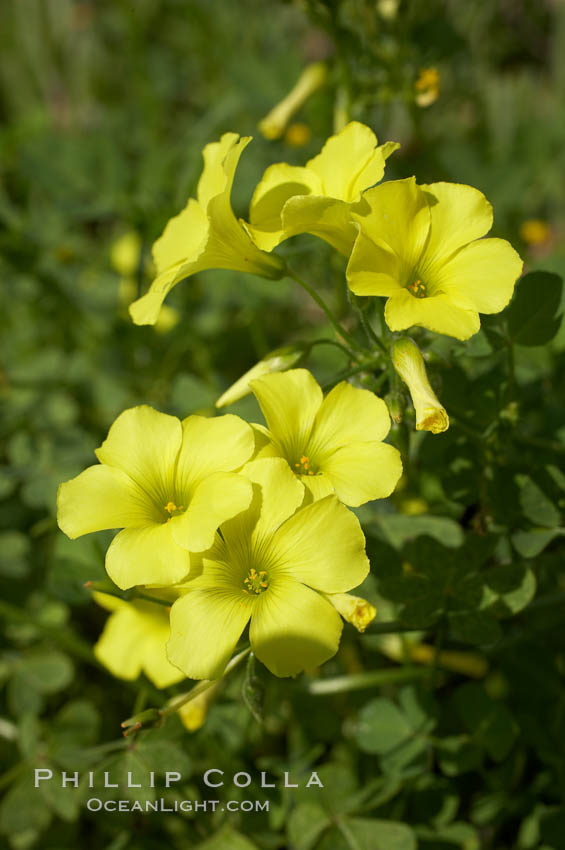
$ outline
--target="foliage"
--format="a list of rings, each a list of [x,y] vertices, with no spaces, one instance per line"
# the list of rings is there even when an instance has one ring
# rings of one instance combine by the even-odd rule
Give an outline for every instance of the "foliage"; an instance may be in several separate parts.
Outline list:
[[[180,3],[176,0],[92,3],[87,0],[7,0],[0,34],[3,126],[0,136],[1,371],[0,552],[3,634],[0,667],[1,836],[12,850],[40,847],[176,848],[290,850],[560,850],[564,845],[563,601],[565,336],[562,321],[565,126],[558,119],[565,83],[565,11],[560,4],[507,4],[326,0],[274,4],[259,0]],[[526,259],[527,269],[507,310],[482,319],[481,331],[463,343],[419,329],[410,333],[424,352],[431,383],[451,421],[444,433],[417,432],[408,393],[392,374],[387,403],[401,416],[391,435],[404,460],[404,479],[392,497],[355,509],[365,529],[372,569],[360,592],[378,608],[378,620],[361,636],[347,625],[339,653],[321,669],[292,681],[273,678],[254,660],[237,667],[216,692],[202,727],[189,733],[173,710],[165,723],[122,737],[120,723],[154,706],[164,710],[187,684],[159,691],[143,675],[133,682],[113,678],[92,653],[107,617],[84,584],[105,582],[104,554],[111,536],[104,532],[70,543],[55,526],[57,485],[82,471],[121,410],[144,402],[181,418],[196,412],[212,416],[216,398],[267,353],[295,342],[304,347],[332,335],[324,313],[290,280],[268,281],[231,271],[204,271],[170,293],[168,325],[135,327],[126,306],[152,279],[149,249],[168,219],[194,194],[204,145],[229,130],[255,135],[253,156],[242,160],[232,202],[243,216],[253,187],[272,160],[300,164],[316,154],[345,113],[402,146],[387,162],[387,178],[451,181],[476,185],[495,206],[494,236],[509,239]],[[358,344],[369,345],[362,326],[381,332],[376,304],[349,296],[344,285],[345,261],[310,236],[284,243],[280,252],[329,304]],[[163,798],[171,809],[178,800],[270,800],[269,812],[89,812],[84,804],[94,791],[45,781],[33,789],[33,768],[96,774],[96,797],[114,800],[117,790],[103,787],[103,772],[123,785],[118,796],[132,802]],[[255,131],[259,121],[291,89],[306,63],[324,60],[330,77],[295,116],[311,134],[302,147],[293,147],[293,133],[268,142]],[[347,374],[350,365],[338,347],[315,344],[306,363],[323,385]],[[419,73],[432,66],[440,71],[437,99],[426,107],[417,103]],[[374,388],[380,372],[369,362],[350,379],[358,386]],[[229,409],[255,422],[261,414],[250,395]],[[207,789],[201,778],[210,766],[225,771],[226,787]],[[132,231],[142,248],[124,261],[116,246]],[[254,776],[249,789],[230,785],[238,770]],[[258,788],[261,771],[276,779],[277,788]],[[182,773],[182,781],[165,788],[165,770]],[[158,788],[126,786],[145,781],[154,770]],[[315,769],[325,788],[303,786]],[[544,224],[533,242],[527,221]],[[284,789],[285,771],[301,788]]]

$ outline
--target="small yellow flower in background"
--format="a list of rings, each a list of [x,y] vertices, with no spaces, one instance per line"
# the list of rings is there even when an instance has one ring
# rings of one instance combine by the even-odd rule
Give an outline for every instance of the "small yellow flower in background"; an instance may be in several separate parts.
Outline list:
[[[341,382],[324,398],[320,386],[306,369],[296,369],[281,373],[275,373],[253,381],[251,385],[267,423],[267,428],[255,425],[267,440],[257,456],[278,456],[284,458],[297,477],[316,500],[334,492],[345,505],[358,506],[368,501],[389,496],[394,489],[402,473],[400,454],[394,447],[382,442],[390,430],[390,417],[384,401],[367,390],[355,388],[346,382]]]
[[[397,16],[400,0],[378,0],[377,5],[377,11],[382,18],[386,20],[394,20]]]
[[[122,528],[113,540],[106,554],[106,570],[114,582],[123,589],[142,584],[172,585],[185,578],[191,570],[191,552],[200,552],[212,546],[216,530],[221,523],[247,508],[253,495],[250,482],[234,472],[250,458],[255,446],[253,431],[247,423],[232,414],[210,419],[194,415],[183,420],[158,412],[147,405],[125,410],[111,426],[108,436],[96,453],[100,464],[88,468],[75,478],[61,485],[58,494],[58,525],[72,539],[91,532],[107,529]]]
[[[427,107],[434,103],[439,98],[440,90],[440,74],[436,67],[429,67],[421,70],[415,83],[416,95],[416,101],[417,105],[423,108]]]
[[[386,159],[400,146],[392,141],[377,147],[377,138],[370,128],[358,122],[351,122],[339,133],[330,137],[319,154],[302,167],[279,163],[267,168],[253,195],[250,207],[250,221],[248,229],[257,245],[268,252],[287,238],[308,232],[321,238],[345,255],[350,253],[357,231],[350,218],[351,206],[360,201],[362,192],[383,178]]]
[[[405,337],[394,341],[392,359],[396,371],[408,387],[416,413],[416,430],[426,430],[436,434],[446,431],[449,426],[449,419],[446,411],[437,398],[429,382],[423,357],[417,345],[409,338]]]
[[[269,353],[242,376],[218,398],[215,405],[218,409],[230,405],[251,393],[251,381],[273,372],[285,371],[299,364],[307,355],[312,347],[310,343],[295,343],[275,350]]]
[[[284,273],[284,262],[278,257],[259,250],[236,218],[231,207],[230,197],[235,171],[241,154],[251,137],[240,138],[236,133],[225,133],[220,141],[206,145],[203,152],[204,168],[198,184],[197,200],[191,198],[185,208],[169,221],[161,237],[154,243],[153,254],[157,275],[148,292],[130,306],[130,313],[135,324],[154,324],[166,296],[175,285],[188,276],[207,269],[229,269],[247,272],[271,279],[279,279]]]
[[[373,605],[363,598],[347,593],[341,593],[339,594],[328,594],[326,597],[341,615],[345,621],[353,625],[359,632],[363,633],[376,616],[377,610]]]
[[[259,122],[258,127],[265,138],[272,140],[280,138],[283,134],[292,117],[311,96],[325,84],[328,74],[326,65],[322,62],[317,62],[309,65],[303,70],[295,85],[285,98],[281,101]]]
[[[178,710],[178,714],[183,725],[190,732],[196,731],[204,725],[210,708],[216,698],[219,688],[219,683],[215,683],[193,699],[181,706]]]
[[[110,260],[113,267],[121,276],[119,283],[119,299],[122,304],[127,307],[136,299],[138,291],[138,284],[136,278],[138,272],[142,247],[142,241],[140,235],[134,231],[127,231],[113,242],[110,251]],[[180,320],[180,312],[174,308],[163,304],[155,325],[155,330],[161,333],[166,333],[178,324]]]
[[[382,637],[379,643],[379,649],[386,656],[396,661],[404,662],[408,656],[411,661],[425,665],[433,665],[437,662],[440,667],[477,679],[483,678],[487,674],[489,667],[487,659],[477,653],[452,650],[442,650],[438,653],[435,647],[424,643],[420,643],[418,635],[409,635],[402,637],[398,635],[388,635]]]
[[[249,621],[251,648],[259,660],[276,676],[292,676],[322,664],[337,652],[342,630],[341,617],[323,594],[343,593],[359,585],[368,574],[369,564],[364,549],[364,536],[357,518],[332,495],[298,510],[303,498],[303,487],[282,459],[266,458],[248,463],[242,472],[253,482],[254,497],[249,510],[222,525],[213,547],[202,557],[202,574],[184,585],[185,594],[173,604],[171,611],[171,637],[166,648],[170,661],[193,679],[213,679],[220,677]]]
[[[535,247],[548,242],[552,235],[551,227],[544,220],[538,219],[528,219],[521,224],[520,229],[520,237],[529,245]]]
[[[111,612],[100,637],[94,647],[94,655],[114,676],[127,680],[135,680],[142,671],[157,688],[165,688],[178,682],[185,678],[184,674],[170,663],[167,657],[165,647],[170,634],[169,617],[169,609],[154,603],[137,600],[129,602],[107,594],[95,592],[92,596],[100,606]]]
[[[370,208],[370,214],[354,216],[361,226],[347,269],[348,286],[358,295],[386,296],[385,317],[390,330],[399,331],[417,325],[464,341],[480,329],[479,313],[498,313],[509,303],[522,268],[522,260],[507,241],[496,238],[482,238],[492,227],[492,208],[482,193],[472,187],[460,184],[440,183],[418,186],[414,178],[383,183],[365,193],[364,198]]]
[[[309,126],[304,123],[293,123],[287,128],[285,135],[285,142],[291,147],[302,147],[308,144],[312,137],[312,133]]]

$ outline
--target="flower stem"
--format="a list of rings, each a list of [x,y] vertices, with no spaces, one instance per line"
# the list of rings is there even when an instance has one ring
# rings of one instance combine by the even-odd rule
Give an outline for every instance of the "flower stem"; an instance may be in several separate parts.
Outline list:
[[[168,706],[160,710],[160,716],[164,719],[179,710],[181,707],[217,684],[217,680],[205,680],[200,682],[196,685],[188,692],[171,701]],[[247,656],[252,648],[248,646],[230,660],[225,669],[221,678],[223,679],[233,671]]]
[[[319,338],[321,339],[313,340],[312,347],[323,344],[331,345],[338,348],[346,354],[350,358],[359,361],[360,354],[352,350],[338,341],[328,338]]]
[[[389,669],[365,672],[361,673],[311,681],[307,683],[306,689],[309,694],[316,695],[325,695],[363,689],[381,685],[410,681],[417,679],[430,677],[433,671],[428,668],[410,668],[401,669]]]
[[[287,266],[287,275],[301,286],[320,307],[338,335],[348,342],[350,346],[360,352],[364,349],[344,327],[340,323],[318,293],[304,280],[300,277],[291,269]]]

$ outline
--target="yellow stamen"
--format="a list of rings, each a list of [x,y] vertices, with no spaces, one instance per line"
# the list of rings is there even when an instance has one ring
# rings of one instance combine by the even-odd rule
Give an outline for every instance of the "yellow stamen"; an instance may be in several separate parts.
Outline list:
[[[242,589],[246,595],[255,594],[261,594],[268,586],[267,574],[264,570],[257,572],[254,568],[250,568],[247,576],[244,580],[244,585],[247,585],[247,590],[244,586]]]
[[[419,278],[412,283],[407,286],[407,288],[411,293],[415,297],[419,298],[423,298],[427,296],[427,287]]]

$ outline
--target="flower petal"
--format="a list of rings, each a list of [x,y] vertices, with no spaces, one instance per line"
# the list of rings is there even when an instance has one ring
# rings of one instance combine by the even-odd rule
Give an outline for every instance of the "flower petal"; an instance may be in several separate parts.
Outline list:
[[[402,286],[410,283],[409,277],[421,257],[430,230],[430,210],[427,193],[422,190],[412,178],[386,182],[367,191],[362,198],[370,206],[370,213],[366,215],[356,215],[355,218],[359,223],[363,232],[376,244],[388,249],[400,258],[399,281]],[[390,274],[390,264],[386,264],[385,273]]]
[[[281,677],[297,675],[306,669],[314,669],[337,653],[342,630],[342,620],[330,603],[313,590],[289,578],[271,586],[268,591],[255,600],[250,629],[251,646],[258,659],[275,675]]]
[[[382,440],[388,434],[391,424],[389,412],[384,401],[368,390],[356,388],[343,380],[326,396],[317,414],[312,433],[306,453],[316,458],[320,458],[319,463],[323,465],[320,456],[353,441],[361,441]]]
[[[292,197],[297,196],[319,195],[321,191],[321,182],[319,177],[307,168],[278,163],[267,168],[253,195],[250,206],[250,223],[248,229],[259,248],[270,251],[285,238],[281,216],[284,205]]]
[[[108,436],[96,453],[99,460],[104,464],[123,470],[146,492],[159,511],[163,512],[174,491],[174,475],[175,465],[182,438],[181,423],[176,417],[164,414],[148,406],[144,405],[125,410],[114,422],[109,431]]]
[[[231,413],[214,418],[208,418],[196,415],[188,416],[182,423],[182,445],[178,456],[176,478],[176,492],[181,504],[185,494],[190,495],[198,483],[210,474],[218,472],[230,472],[242,466],[251,456],[256,446],[252,428],[244,421]]]
[[[303,508],[285,522],[276,532],[273,542],[281,559],[280,568],[287,575],[316,589],[329,593],[345,592],[359,585],[369,573],[369,562],[365,553],[365,539],[357,517],[333,496],[328,496]]]
[[[286,520],[293,515],[304,499],[304,488],[298,477],[293,473],[285,460],[281,458],[263,458],[249,462],[241,472],[254,484],[259,486],[260,492],[254,486],[254,500],[247,516],[233,520],[232,524],[227,523],[221,528],[227,540],[232,540],[236,535],[240,535],[244,524],[251,530],[252,539],[267,538]]]
[[[385,320],[392,331],[404,330],[415,325],[419,325],[431,331],[451,336],[461,340],[466,340],[480,329],[480,321],[478,312],[463,306],[458,306],[457,293],[440,294],[424,298],[416,298],[404,289],[387,300],[385,307]]]
[[[454,251],[486,234],[492,226],[493,218],[492,206],[480,191],[468,185],[444,182],[422,185],[422,189],[431,194],[430,205],[431,224],[429,238],[425,253],[435,263],[450,256]]]
[[[350,205],[342,201],[327,197],[313,196],[297,196],[289,199],[283,209],[282,216],[284,239],[300,234],[307,233],[317,236],[327,242],[339,252],[345,256],[349,256],[358,233],[357,227],[353,222],[351,216]]]
[[[376,244],[361,230],[358,235],[354,245],[346,271],[348,286],[355,294],[363,296],[390,296],[402,289],[401,284],[402,264],[400,258],[390,248]]]
[[[402,475],[402,464],[399,452],[392,446],[379,442],[355,442],[341,448],[324,460],[324,472],[333,484],[337,496],[345,504],[356,507],[375,499],[385,498],[392,493]]]
[[[74,478],[60,485],[57,498],[57,518],[59,527],[71,540],[88,533],[101,530],[143,525],[157,520],[159,516],[154,504],[144,491],[121,469],[102,464],[90,467]]]
[[[188,551],[201,552],[211,547],[214,542],[215,533],[220,525],[248,508],[253,496],[252,484],[242,475],[218,472],[212,474],[200,481],[195,490],[186,510],[181,514],[172,518],[170,522],[171,533],[176,543]]]
[[[297,369],[282,373],[274,373],[251,382],[251,388],[258,401],[271,433],[279,444],[289,460],[298,459],[309,438],[316,414],[321,405],[323,398],[322,391],[310,372],[304,369]]]
[[[101,636],[94,647],[95,657],[116,676],[128,680],[134,680],[142,670],[158,688],[164,688],[176,683],[184,678],[184,674],[169,662],[165,650],[165,646],[170,633],[168,611],[150,603],[124,603],[107,620]]]
[[[226,189],[231,190],[236,166],[242,151],[250,141],[250,137],[242,138],[239,146],[240,138],[238,134],[231,132],[227,132],[222,135],[219,141],[206,144],[203,150],[204,167],[198,183],[197,191],[198,203],[205,209],[212,198],[224,193]],[[225,162],[228,154],[236,148],[238,154],[234,163],[230,162],[230,169],[226,168]]]
[[[172,606],[170,618],[171,626],[171,636],[167,645],[167,653],[170,661],[184,672],[188,677],[196,679],[216,679],[221,676],[250,617],[252,603],[243,601],[235,594],[229,591],[196,589],[189,592]]]
[[[189,199],[185,208],[177,215],[169,220],[161,236],[153,245],[153,256],[158,275],[152,283],[148,292],[130,305],[129,311],[135,325],[155,324],[164,300],[170,291],[178,282],[200,270],[207,267],[203,257],[209,234],[209,223],[204,211],[195,199]]]
[[[301,475],[300,479],[304,485],[307,491],[303,504],[308,504],[312,502],[323,498],[328,495],[334,494],[335,490],[331,481],[325,474],[321,473],[311,476]]]
[[[318,155],[307,163],[307,168],[319,175],[323,185],[323,195],[352,203],[357,200],[361,191],[375,184],[383,177],[386,157],[392,153],[391,145],[376,148],[377,138],[370,128],[354,120],[348,124],[338,133],[329,138]]]
[[[461,249],[438,270],[435,280],[450,296],[453,290],[470,300],[476,311],[488,314],[500,312],[509,302],[512,296],[516,280],[521,274],[523,263],[518,254],[506,240],[494,238],[487,238],[472,243]]]
[[[176,544],[172,536],[170,521],[159,524],[149,525],[143,528],[126,528],[114,538],[106,554],[106,569],[110,577],[122,590],[136,585],[149,584],[169,585],[179,582],[188,575],[191,565],[191,560],[188,552]]]

